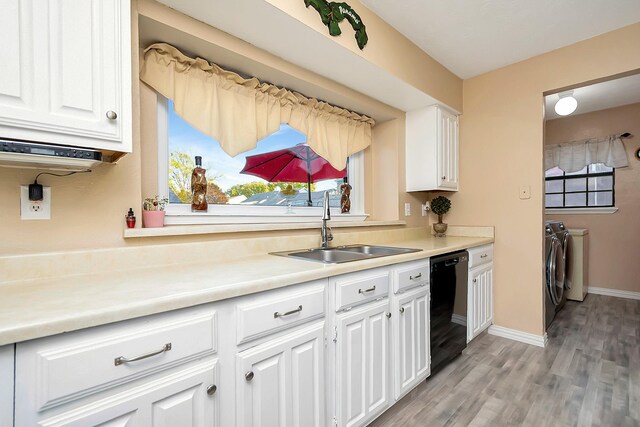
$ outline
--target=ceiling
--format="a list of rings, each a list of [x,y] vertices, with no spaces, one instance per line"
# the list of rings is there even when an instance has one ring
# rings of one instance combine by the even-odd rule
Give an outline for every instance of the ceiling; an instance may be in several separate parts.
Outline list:
[[[370,9],[459,77],[465,79],[620,28],[640,21],[640,0],[413,0],[394,1],[390,0],[360,0]]]
[[[640,74],[634,75],[578,88],[573,90],[573,96],[577,101],[578,105],[576,111],[570,115],[572,116],[640,102]],[[555,113],[554,107],[559,98],[558,94],[553,94],[545,97],[545,119],[551,120],[562,117]]]

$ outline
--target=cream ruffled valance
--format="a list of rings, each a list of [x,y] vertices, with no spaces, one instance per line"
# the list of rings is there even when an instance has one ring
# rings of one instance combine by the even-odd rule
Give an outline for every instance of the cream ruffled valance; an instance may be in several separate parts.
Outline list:
[[[287,123],[307,136],[307,144],[318,154],[326,159],[337,169],[342,170],[346,165],[347,157],[368,147],[371,143],[371,129],[375,123],[372,119],[286,89],[262,82],[255,78],[247,79],[200,58],[189,58],[172,46],[161,42],[150,46],[145,50],[144,61],[140,75],[140,79],[174,102],[175,112],[200,131],[216,139],[226,153],[232,156],[255,148],[258,141],[279,129],[281,123]]]
[[[625,148],[622,141],[619,136],[610,136],[605,138],[577,141],[555,145],[546,145],[544,151],[544,156],[545,170],[557,167],[568,173],[575,172],[582,170],[585,166],[596,163],[602,163],[609,167],[616,168],[624,167],[628,166],[628,160]]]

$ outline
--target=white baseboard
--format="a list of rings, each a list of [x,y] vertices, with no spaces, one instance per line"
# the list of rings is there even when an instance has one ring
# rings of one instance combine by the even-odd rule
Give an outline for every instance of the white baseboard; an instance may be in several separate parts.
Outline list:
[[[546,347],[548,340],[546,332],[542,336],[528,333],[495,325],[491,325],[488,330],[489,334],[502,337],[532,345],[540,347]]]
[[[467,318],[464,316],[457,314],[452,314],[451,322],[452,320],[452,322],[460,325],[466,327],[467,325]]]
[[[606,288],[588,287],[587,293],[624,298],[629,299],[640,300],[640,292],[626,291],[612,289]]]

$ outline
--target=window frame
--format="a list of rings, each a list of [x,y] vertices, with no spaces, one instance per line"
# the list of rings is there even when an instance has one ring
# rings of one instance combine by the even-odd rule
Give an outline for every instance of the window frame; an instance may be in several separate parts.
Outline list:
[[[193,213],[189,204],[174,204],[168,203],[165,209],[166,213],[165,220],[165,225],[210,224],[239,224],[290,223],[312,222],[322,217],[323,207],[293,207],[294,213],[287,213],[288,206],[246,206],[209,204],[207,213]],[[366,220],[368,216],[364,211],[364,152],[359,152],[349,157],[347,176],[351,185],[362,190],[351,193],[351,214],[342,214],[340,208],[330,208],[333,221],[342,222],[358,222]],[[158,193],[161,197],[168,197],[169,173],[168,99],[157,93],[157,127],[158,167],[157,171]]]
[[[616,206],[615,189],[615,167],[609,172],[589,172],[589,168],[596,163],[592,163],[587,166],[587,173],[581,174],[574,174],[568,175],[564,170],[562,175],[547,177],[545,172],[545,210],[563,211],[564,212],[574,210],[610,210]],[[612,184],[611,189],[603,190],[589,190],[589,178],[605,177],[603,176],[612,176]],[[592,206],[588,205],[590,193],[598,193],[600,192],[611,192],[612,196],[612,203],[609,205],[600,205]],[[581,179],[585,179],[585,191],[566,191],[566,183],[567,179]],[[580,194],[585,193],[585,205],[575,206],[566,206],[566,194]],[[546,195],[563,195],[563,205],[550,207],[546,205]],[[547,192],[546,185],[548,181],[562,181],[562,192]]]

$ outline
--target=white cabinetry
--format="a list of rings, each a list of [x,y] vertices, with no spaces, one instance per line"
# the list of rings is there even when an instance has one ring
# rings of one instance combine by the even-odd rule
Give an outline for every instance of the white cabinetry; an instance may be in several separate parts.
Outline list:
[[[127,152],[131,152],[131,28],[129,0],[53,0],[44,2],[32,0],[8,0],[3,2],[0,18],[0,37],[3,41],[4,55],[0,68],[0,136],[5,137]]]
[[[100,401],[75,408],[40,421],[37,425],[68,427],[105,426],[151,426],[155,427],[174,426],[194,427],[217,426],[217,411],[214,394],[210,395],[209,387],[217,382],[216,361],[209,361],[186,370],[182,370],[142,385]]]
[[[394,363],[394,392],[396,401],[412,389],[429,375],[430,369],[429,289],[422,287],[394,297],[392,308]]]
[[[289,427],[298,426],[321,427],[325,426],[324,363],[324,320],[312,325],[244,351],[238,354],[236,366],[237,418],[236,426],[271,427]]]
[[[364,426],[388,407],[390,401],[388,381],[390,364],[389,354],[388,299],[384,300],[338,315],[336,341],[337,345],[336,382],[337,387],[336,394],[337,422],[339,426]]]
[[[14,399],[13,395],[14,389],[14,345],[6,345],[0,347],[0,427],[8,427],[13,426],[13,407]]]
[[[106,425],[134,425],[138,426],[177,425],[191,426],[217,425],[217,360],[216,312],[208,306],[158,315],[16,344],[15,425],[77,426]]]
[[[470,256],[468,286],[468,311],[467,336],[469,342],[493,323],[493,281],[492,277],[493,271],[493,245],[488,245],[482,247],[470,249],[469,254]]]
[[[423,109],[412,111],[406,113],[406,149],[405,153],[406,165],[406,191],[423,191],[438,190],[457,191],[459,183],[458,147],[458,116],[441,106],[435,105]]]

